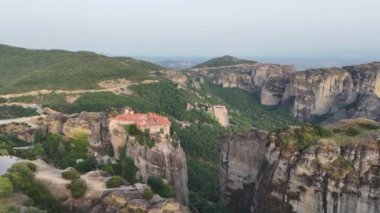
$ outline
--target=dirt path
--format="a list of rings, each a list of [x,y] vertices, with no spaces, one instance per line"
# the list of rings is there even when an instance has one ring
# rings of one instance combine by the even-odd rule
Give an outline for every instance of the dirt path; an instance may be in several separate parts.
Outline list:
[[[119,79],[115,80],[111,80],[100,82],[97,84],[103,89],[99,89],[77,90],[46,90],[46,89],[30,91],[30,92],[12,94],[0,95],[0,98],[4,98],[7,99],[20,97],[25,96],[34,96],[45,95],[54,93],[56,94],[75,95],[73,96],[78,95],[86,93],[107,92],[112,92],[116,94],[132,94],[132,92],[127,88],[133,85],[144,84],[148,84],[157,82],[159,81],[151,80],[143,80],[145,81],[135,83],[125,79]]]

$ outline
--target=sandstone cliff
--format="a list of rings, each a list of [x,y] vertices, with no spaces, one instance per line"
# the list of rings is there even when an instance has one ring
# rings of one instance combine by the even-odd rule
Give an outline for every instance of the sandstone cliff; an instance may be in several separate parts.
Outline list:
[[[319,212],[353,213],[358,212],[380,212],[378,201],[380,197],[380,163],[379,150],[380,130],[365,130],[357,136],[345,137],[343,133],[336,133],[332,136],[319,139],[315,144],[301,151],[294,148],[298,142],[293,141],[288,137],[298,129],[294,127],[284,132],[271,133],[254,130],[249,133],[225,136],[221,141],[220,176],[223,202],[231,212]],[[373,122],[366,120],[347,120],[328,127],[343,132],[354,126],[372,126]]]
[[[262,104],[272,106],[281,104],[290,106],[291,111],[296,118],[301,121],[313,121],[322,117],[327,118],[326,122],[331,122],[346,118],[351,118],[364,117],[380,121],[380,63],[372,63],[340,68],[316,69],[296,72],[294,66],[288,66],[258,63],[251,65],[246,64],[223,67],[218,67],[195,69],[191,71],[209,78],[216,84],[226,87],[236,87],[259,94],[260,98]]]
[[[116,153],[117,153],[120,147],[126,145],[127,156],[132,158],[139,169],[138,176],[142,177],[145,182],[149,176],[157,176],[165,179],[174,191],[177,200],[184,204],[188,204],[189,200],[188,201],[187,172],[187,166],[185,153],[180,146],[174,147],[171,142],[172,138],[162,138],[151,148],[145,145],[141,145],[134,139],[127,134],[124,127],[120,126],[114,126],[110,128],[111,137],[111,141]]]

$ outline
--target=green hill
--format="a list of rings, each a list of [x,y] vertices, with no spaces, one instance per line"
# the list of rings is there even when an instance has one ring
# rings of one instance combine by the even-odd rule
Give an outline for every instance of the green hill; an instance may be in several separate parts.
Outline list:
[[[195,67],[192,68],[202,68],[215,67],[226,66],[230,66],[240,64],[251,64],[258,63],[255,61],[241,59],[231,56],[225,55],[227,56],[224,56],[216,58],[210,60],[195,66]]]
[[[147,62],[125,57],[109,57],[89,52],[79,51],[81,52],[74,52],[59,50],[31,50],[4,45],[0,45],[0,94],[15,93],[41,89],[92,89],[97,88],[98,81],[121,78],[126,78],[130,80],[140,80],[150,78],[149,71],[154,71],[162,69],[160,66]]]

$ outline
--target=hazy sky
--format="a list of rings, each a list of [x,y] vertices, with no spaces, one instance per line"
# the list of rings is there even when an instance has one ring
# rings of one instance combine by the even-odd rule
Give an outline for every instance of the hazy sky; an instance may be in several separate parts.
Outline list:
[[[73,50],[88,50],[115,55],[182,56],[217,56],[227,54],[239,56],[272,56],[291,57],[308,56],[313,57],[324,56],[343,57],[350,56],[375,57],[380,56],[380,0],[0,0],[0,43],[32,48],[59,48]]]

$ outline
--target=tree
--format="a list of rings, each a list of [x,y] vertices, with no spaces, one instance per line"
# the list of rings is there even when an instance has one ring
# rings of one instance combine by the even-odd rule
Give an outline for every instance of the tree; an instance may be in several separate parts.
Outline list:
[[[107,188],[117,188],[123,185],[124,183],[124,179],[122,177],[118,176],[112,176],[106,183]]]
[[[41,130],[37,130],[34,135],[34,143],[40,143],[44,141],[45,137],[42,131]]]
[[[0,177],[0,197],[4,197],[6,198],[11,196],[13,192],[14,189],[12,183],[8,177]]]
[[[57,157],[59,145],[61,142],[61,136],[60,136],[56,134],[49,134],[43,144],[43,147],[46,153],[49,157]]]
[[[146,188],[143,192],[143,198],[147,200],[149,200],[153,198],[154,193],[150,188]]]
[[[119,154],[120,152],[119,168],[116,169],[118,170],[117,173],[119,174],[131,183],[135,183],[136,181],[136,176],[138,169],[138,167],[134,164],[134,160],[131,158],[126,156],[126,151],[125,146],[121,148]]]
[[[82,154],[87,154],[87,149],[89,142],[89,137],[87,133],[76,133],[74,137],[70,139],[70,142],[72,150],[71,151]]]
[[[164,182],[160,177],[152,176],[150,176],[147,182],[149,186],[150,186],[153,191],[161,196],[166,198],[173,197],[174,194],[169,185]]]
[[[26,163],[16,163],[9,169],[8,170],[10,180],[12,181],[15,189],[17,190],[21,190],[29,188],[31,185],[31,180],[35,179],[34,178],[34,173],[31,167]]]
[[[70,180],[79,179],[80,177],[80,175],[78,171],[74,169],[69,169],[69,170],[62,172],[61,175],[64,179]]]
[[[71,181],[71,183],[67,185],[67,188],[70,189],[72,197],[76,199],[78,199],[82,197],[85,193],[87,189],[87,187],[86,182],[80,179],[75,179]]]

